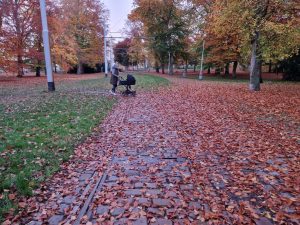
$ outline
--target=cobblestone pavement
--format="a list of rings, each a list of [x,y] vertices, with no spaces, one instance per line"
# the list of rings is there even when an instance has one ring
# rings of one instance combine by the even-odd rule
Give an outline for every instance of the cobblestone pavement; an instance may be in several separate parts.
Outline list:
[[[30,224],[43,225],[43,221],[50,224],[79,224],[83,223],[108,224],[179,224],[199,220],[197,211],[201,206],[197,198],[199,191],[189,179],[191,174],[188,160],[179,156],[180,142],[176,141],[178,137],[176,130],[177,121],[163,114],[168,112],[161,109],[164,104],[168,104],[169,98],[160,98],[157,92],[139,94],[136,98],[122,98],[120,103],[114,111],[102,125],[102,134],[86,142],[93,145],[88,148],[78,147],[77,152],[86,157],[79,160],[74,156],[72,161],[68,163],[68,170],[59,172],[60,177],[72,169],[75,171],[70,175],[65,177],[61,183],[57,183],[57,178],[53,181],[48,194],[49,198],[46,202],[40,204],[38,212],[34,212]],[[108,163],[101,162],[104,156]],[[67,195],[63,192],[67,189]]]
[[[202,207],[197,197],[199,192],[189,179],[191,172],[189,168],[189,161],[185,158],[180,157],[178,153],[180,147],[176,130],[177,122],[171,118],[167,119],[160,113],[162,112],[155,107],[160,106],[150,95],[143,101],[138,101],[139,104],[131,108],[127,112],[127,116],[121,126],[119,147],[115,153],[111,166],[108,168],[107,177],[103,185],[98,188],[88,213],[88,220],[93,223],[111,221],[115,224],[126,224],[130,223],[135,224],[183,224],[184,221],[189,222],[196,220],[198,216],[197,209]]]

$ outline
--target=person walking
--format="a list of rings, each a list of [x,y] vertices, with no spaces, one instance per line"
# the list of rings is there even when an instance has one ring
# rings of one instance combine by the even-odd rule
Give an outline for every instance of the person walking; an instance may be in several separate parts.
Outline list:
[[[113,86],[110,92],[114,95],[116,95],[116,89],[118,84],[119,74],[118,64],[116,63],[115,63],[112,68],[111,75],[111,77],[110,82]]]

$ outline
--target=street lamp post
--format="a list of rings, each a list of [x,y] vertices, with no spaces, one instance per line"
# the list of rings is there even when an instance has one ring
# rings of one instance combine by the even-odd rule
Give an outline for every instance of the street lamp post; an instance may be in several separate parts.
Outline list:
[[[108,75],[108,67],[107,52],[107,41],[106,34],[107,36],[106,24],[107,23],[103,22],[104,30],[104,56],[105,60],[104,58],[105,62],[105,77],[109,76]]]
[[[201,57],[201,63],[199,76],[199,80],[203,80],[203,67],[204,57],[204,53],[205,41],[203,40],[202,54]]]
[[[40,0],[40,7],[42,23],[43,31],[43,36],[44,52],[46,65],[46,69],[48,85],[48,91],[55,91],[55,86],[52,71],[52,66],[50,50],[49,37],[48,25],[47,20],[46,9],[46,5],[45,0]]]
[[[110,70],[112,73],[113,59],[113,48],[112,37],[111,35],[110,42]]]

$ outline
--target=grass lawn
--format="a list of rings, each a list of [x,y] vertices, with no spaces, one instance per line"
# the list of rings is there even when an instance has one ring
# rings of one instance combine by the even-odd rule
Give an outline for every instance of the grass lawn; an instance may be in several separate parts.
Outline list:
[[[57,92],[49,93],[45,92],[45,81],[32,84],[36,78],[23,78],[20,82],[25,82],[20,85],[14,83],[8,84],[0,84],[0,111],[1,115],[0,120],[0,209],[0,221],[8,210],[13,207],[14,199],[23,196],[28,196],[32,195],[32,190],[37,187],[39,183],[43,181],[59,169],[61,162],[67,160],[72,153],[75,145],[83,141],[106,116],[118,100],[106,94],[110,88],[109,79],[95,75],[95,77],[91,77],[72,80],[57,80],[56,85]],[[148,90],[163,85],[167,85],[168,81],[163,78],[146,75],[137,75],[137,90]]]

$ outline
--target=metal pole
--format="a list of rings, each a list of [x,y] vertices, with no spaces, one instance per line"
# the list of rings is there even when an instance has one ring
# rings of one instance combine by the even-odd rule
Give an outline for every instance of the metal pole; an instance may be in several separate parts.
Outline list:
[[[113,46],[112,42],[112,38],[111,36],[110,43],[110,70],[112,73],[113,60],[113,56],[112,58],[113,54],[113,47],[111,46]]]
[[[204,53],[205,41],[203,40],[202,57],[201,55],[201,65],[200,69],[199,80],[203,80],[203,67],[204,57]]]
[[[168,57],[169,55],[168,64],[168,74],[171,75],[170,71],[171,69],[171,61],[170,63],[171,59],[170,51],[169,50],[169,54]]]
[[[106,26],[105,22],[103,22],[104,30],[104,50],[105,66],[105,77],[109,76],[108,75],[108,68],[107,53],[107,41],[106,37],[107,33]]]
[[[45,0],[40,0],[40,7],[42,23],[43,31],[43,37],[44,51],[46,66],[47,75],[48,87],[48,91],[55,91],[55,86],[52,71],[52,66],[50,50],[49,38],[49,34],[47,21],[46,8]]]

